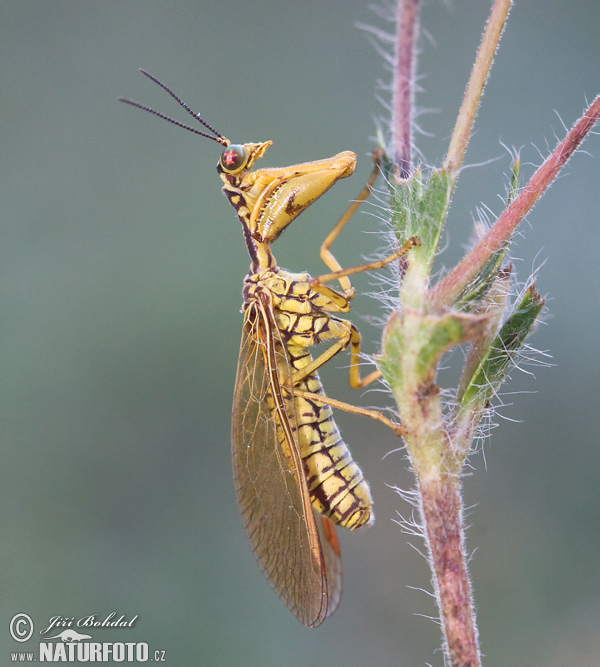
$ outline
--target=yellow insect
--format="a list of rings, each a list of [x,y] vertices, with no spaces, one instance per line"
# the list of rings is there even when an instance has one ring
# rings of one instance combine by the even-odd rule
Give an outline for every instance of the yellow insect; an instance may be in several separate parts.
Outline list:
[[[234,479],[243,523],[260,568],[284,603],[302,623],[315,628],[338,607],[342,591],[342,570],[339,544],[333,524],[353,529],[373,522],[371,494],[362,474],[341,437],[332,414],[331,406],[378,419],[399,433],[402,429],[379,413],[327,398],[316,370],[339,352],[350,346],[350,382],[353,387],[363,387],[380,375],[377,370],[361,380],[359,373],[360,336],[354,325],[336,315],[348,311],[354,294],[348,276],[361,271],[379,268],[404,254],[417,240],[411,239],[393,255],[381,261],[343,270],[328,248],[361,201],[367,197],[378,170],[377,163],[369,182],[321,246],[321,256],[332,273],[312,279],[307,273],[291,273],[278,267],[270,247],[290,222],[337,181],[352,174],[357,160],[353,152],[345,151],[331,158],[282,168],[251,169],[272,142],[233,144],[198,116],[165,85],[141,69],[212,133],[205,133],[131,100],[120,99],[224,146],[217,168],[227,198],[238,214],[252,266],[243,286],[243,329],[232,415],[232,444]],[[307,348],[325,341],[333,343],[314,360]],[[335,291],[322,283],[337,279],[344,293]]]

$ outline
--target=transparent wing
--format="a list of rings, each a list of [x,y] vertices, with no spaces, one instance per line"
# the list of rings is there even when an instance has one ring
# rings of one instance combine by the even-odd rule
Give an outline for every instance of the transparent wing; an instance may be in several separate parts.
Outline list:
[[[324,534],[322,550],[295,435],[296,422],[292,399],[281,388],[281,377],[289,377],[290,372],[284,347],[274,326],[269,306],[255,301],[246,312],[239,359],[232,420],[232,444],[234,479],[243,522],[258,564],[276,592],[296,617],[307,626],[316,627],[334,610],[341,596],[341,559],[332,547],[330,535]],[[328,566],[333,573],[332,590],[328,591]]]
[[[343,585],[343,574],[341,556],[341,550],[334,523],[326,517],[313,510],[320,540],[327,579],[328,599],[328,603],[327,616],[332,615],[337,608],[341,600]]]

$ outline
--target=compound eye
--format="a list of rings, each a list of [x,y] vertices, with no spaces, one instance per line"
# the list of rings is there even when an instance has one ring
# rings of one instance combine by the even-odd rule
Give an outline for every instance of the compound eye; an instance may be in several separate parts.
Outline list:
[[[226,172],[231,174],[242,170],[247,161],[247,156],[243,146],[239,145],[229,145],[223,152],[220,159],[220,167]]]

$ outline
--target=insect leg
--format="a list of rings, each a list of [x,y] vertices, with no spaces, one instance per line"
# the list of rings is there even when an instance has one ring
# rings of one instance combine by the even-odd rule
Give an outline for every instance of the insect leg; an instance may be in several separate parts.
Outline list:
[[[346,349],[350,344],[350,385],[356,389],[366,386],[376,379],[381,375],[380,371],[374,371],[364,378],[360,378],[360,360],[361,338],[359,331],[350,321],[332,318],[329,332],[336,332],[330,337],[338,339],[321,354],[301,369],[293,373],[291,377],[292,386],[295,386],[306,377],[316,371],[341,351]]]
[[[337,279],[341,283],[347,276],[366,271],[375,270],[381,268],[402,256],[413,246],[419,245],[419,240],[415,237],[411,237],[403,246],[387,257],[383,259],[349,268],[337,270],[331,273],[322,275],[311,279],[309,283],[310,287],[316,291],[321,292],[319,288],[322,283]],[[351,298],[345,293],[347,299]]]
[[[355,331],[360,341],[360,335],[353,325],[349,322],[345,320],[337,320],[337,322],[343,330],[340,334],[338,340],[328,347],[324,352],[314,359],[300,370],[298,370],[292,374],[291,379],[292,386],[294,387],[305,378],[316,371],[341,351],[347,348],[350,343],[352,343],[353,333]]]
[[[350,205],[321,245],[320,252],[320,256],[328,268],[332,271],[338,273],[342,268],[341,266],[329,249],[333,242],[347,223],[358,207],[368,196],[375,181],[379,173],[379,167],[383,151],[382,149],[376,149],[373,153],[374,168],[365,186],[361,191],[358,196]],[[351,299],[355,293],[347,276],[347,274],[338,277],[341,286],[347,299]]]
[[[355,414],[372,418],[377,420],[383,423],[394,431],[398,435],[403,435],[407,432],[402,425],[393,422],[386,417],[380,412],[373,410],[363,408],[315,393],[294,389],[294,395],[305,399],[320,403]]]
[[[292,374],[291,379],[294,395],[320,401],[320,402],[346,411],[371,417],[384,423],[400,436],[404,433],[403,427],[386,418],[383,414],[377,411],[362,408],[340,401],[297,389],[298,383],[311,374],[315,372],[338,353],[350,346],[350,383],[353,388],[362,388],[381,376],[380,370],[374,371],[363,378],[360,377],[360,345],[361,335],[353,324],[345,320],[337,320],[337,324],[342,331],[337,341],[303,368]]]

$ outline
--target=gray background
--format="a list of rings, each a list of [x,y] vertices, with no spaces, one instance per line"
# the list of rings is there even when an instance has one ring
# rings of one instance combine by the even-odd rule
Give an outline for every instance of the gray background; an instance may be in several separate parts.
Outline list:
[[[123,94],[185,118],[167,96],[136,72],[140,65],[160,77],[232,141],[274,140],[264,163],[277,166],[324,157],[349,148],[359,155],[358,175],[338,185],[283,236],[275,251],[282,266],[319,273],[318,245],[368,174],[374,116],[383,112],[374,97],[375,79],[384,75],[380,60],[355,22],[383,23],[359,0],[286,2],[26,1],[3,1],[0,24],[2,404],[0,662],[22,647],[8,637],[8,622],[15,612],[28,612],[40,627],[53,615],[140,614],[133,630],[92,632],[96,640],[146,641],[166,651],[169,665],[398,665],[442,664],[436,626],[420,616],[436,614],[429,596],[410,587],[429,589],[427,568],[392,519],[411,510],[387,485],[412,486],[401,452],[382,458],[399,444],[384,426],[341,413],[338,420],[370,483],[376,501],[377,525],[361,534],[342,534],[346,581],[341,609],[317,631],[302,628],[271,592],[254,563],[237,515],[229,461],[229,417],[241,323],[240,285],[249,264],[238,223],[219,190],[216,145],[115,102]],[[551,353],[555,368],[534,368],[537,380],[516,371],[506,389],[501,425],[465,480],[466,502],[473,506],[468,537],[483,649],[487,665],[596,665],[600,651],[598,429],[598,231],[600,143],[595,135],[571,164],[530,216],[514,252],[521,280],[544,261],[537,288],[549,297],[549,311],[530,343]],[[519,147],[528,174],[563,131],[557,112],[569,127],[598,91],[600,5],[595,2],[518,2],[509,21],[466,160],[470,164],[502,159],[464,172],[452,208],[441,265],[450,266],[469,237],[471,215],[482,201],[498,213],[509,162],[500,142]],[[423,10],[423,23],[435,44],[423,39],[421,106],[440,109],[420,122],[435,137],[419,141],[429,162],[441,162],[489,5],[466,0],[450,8],[433,0]],[[372,216],[358,215],[335,248],[343,265],[352,265],[379,245]],[[364,405],[388,402],[381,394],[352,395],[341,356],[323,374],[330,395]],[[352,316],[364,332],[367,350],[375,353],[380,333],[363,319],[377,312],[377,303],[360,296]],[[360,276],[356,286],[368,290],[371,278]]]

